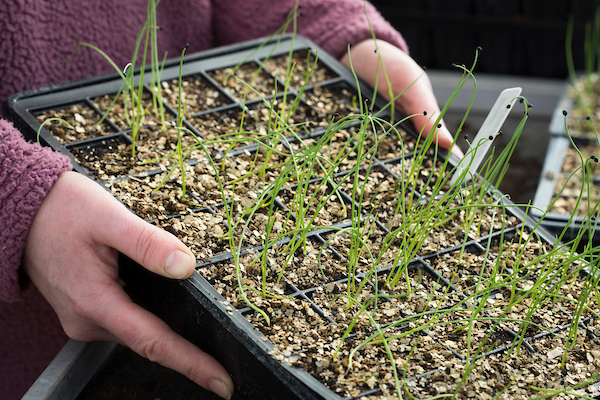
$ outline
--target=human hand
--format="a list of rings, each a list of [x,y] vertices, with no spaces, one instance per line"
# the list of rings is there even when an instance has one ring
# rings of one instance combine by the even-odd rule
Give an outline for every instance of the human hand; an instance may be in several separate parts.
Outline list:
[[[414,115],[411,119],[417,130],[425,135],[432,131],[440,112],[437,101],[435,97],[428,77],[421,67],[407,54],[390,43],[377,39],[377,46],[388,76],[394,96],[400,93],[409,87],[396,101],[396,105],[407,115]],[[378,74],[378,93],[390,100],[388,85],[381,67],[377,72],[378,60],[374,40],[368,39],[353,45],[350,51],[352,66],[357,75],[373,87]],[[438,145],[446,149],[450,149],[453,154],[462,157],[464,153],[456,146],[452,146],[453,138],[442,120],[440,128],[435,127]],[[350,67],[350,59],[347,53],[340,60],[345,66]],[[427,111],[427,115],[423,115],[423,111]]]
[[[65,172],[58,179],[44,200],[33,222],[27,238],[23,263],[25,271],[56,312],[67,335],[78,341],[112,341],[125,345],[150,360],[182,373],[201,386],[228,400],[233,392],[233,382],[225,369],[213,358],[174,332],[159,318],[133,303],[118,283],[117,249],[151,271],[168,278],[181,279],[189,277],[194,271],[195,259],[190,250],[171,234],[143,221],[128,210],[95,182],[75,172]]]

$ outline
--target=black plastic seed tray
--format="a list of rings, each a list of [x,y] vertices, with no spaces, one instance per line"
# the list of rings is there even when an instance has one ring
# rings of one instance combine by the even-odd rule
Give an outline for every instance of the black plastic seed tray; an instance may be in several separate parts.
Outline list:
[[[584,162],[588,163],[591,174],[589,192],[582,181],[581,171],[575,172],[582,167],[582,160],[568,137],[555,136],[550,139],[544,164],[533,204],[532,215],[542,219],[541,224],[554,233],[558,235],[565,231],[564,240],[574,239],[585,224],[585,232],[582,236],[583,243],[587,243],[592,232],[592,240],[595,245],[599,243],[598,227],[594,219],[598,217],[598,210],[594,211],[596,204],[600,198],[600,176],[598,176],[597,165],[590,157],[598,156],[598,145],[588,139],[574,138],[573,141],[581,153]],[[584,192],[578,205],[576,203],[581,192]],[[572,212],[576,215],[571,219]]]
[[[180,237],[196,253],[198,273],[184,281],[173,281],[153,275],[121,254],[119,264],[126,291],[137,302],[162,318],[177,332],[217,358],[233,376],[237,399],[356,399],[395,390],[365,383],[346,394],[343,386],[330,389],[326,378],[313,376],[299,366],[318,371],[328,367],[291,350],[275,346],[266,338],[273,328],[260,323],[261,317],[243,302],[235,302],[236,287],[223,284],[232,279],[231,266],[233,257],[219,236],[228,229],[226,211],[231,203],[210,196],[209,183],[201,177],[210,175],[210,168],[202,153],[192,154],[187,162],[200,182],[188,187],[186,201],[176,200],[182,189],[179,182],[167,182],[163,188],[173,200],[167,206],[157,207],[149,192],[164,178],[165,169],[151,163],[111,163],[109,155],[129,153],[132,140],[126,121],[119,121],[109,113],[101,126],[86,127],[78,124],[82,119],[98,121],[103,115],[101,98],[116,93],[122,82],[113,75],[12,96],[9,102],[9,115],[28,137],[36,139],[41,114],[59,108],[75,127],[74,133],[55,125],[41,131],[39,141],[70,157],[76,170],[100,182],[135,213]],[[251,137],[245,142],[211,142],[216,120],[221,128],[257,131],[269,129],[264,117],[268,113],[260,96],[243,95],[236,81],[222,85],[223,70],[244,62],[237,76],[258,72],[267,89],[263,94],[266,101],[276,105],[301,95],[298,111],[285,122],[299,129],[279,144],[282,152],[302,151],[305,145],[319,141],[331,124],[358,110],[360,100],[353,75],[312,42],[296,36],[293,50],[302,59],[318,53],[321,80],[309,81],[304,91],[293,81],[287,94],[280,91],[286,84],[270,61],[288,55],[292,41],[288,35],[278,44],[256,50],[261,40],[187,56],[183,70],[187,85],[203,86],[211,95],[189,100],[185,126],[198,137],[210,142],[210,154],[223,159],[233,180],[240,179],[255,160],[265,154]],[[397,260],[389,262],[375,272],[357,270],[353,279],[347,279],[348,248],[341,233],[351,225],[348,214],[361,211],[360,219],[371,224],[374,235],[386,235],[399,222],[383,208],[384,200],[392,205],[405,170],[418,148],[413,130],[405,125],[401,146],[398,138],[379,141],[376,150],[358,172],[341,163],[330,178],[302,181],[290,174],[288,183],[273,193],[273,210],[287,215],[299,187],[330,198],[326,207],[308,216],[293,214],[287,223],[300,224],[306,219],[319,218],[318,226],[301,239],[303,246],[328,254],[322,266],[329,273],[316,283],[300,273],[306,254],[294,254],[294,267],[280,272],[281,280],[267,282],[282,291],[288,312],[271,316],[276,327],[277,318],[292,317],[302,324],[317,321],[314,329],[335,325],[338,317],[328,306],[333,296],[349,284],[364,284],[376,291],[380,280],[394,273]],[[477,258],[474,269],[495,261],[493,252],[485,256],[488,247],[529,233],[536,223],[526,219],[524,212],[497,196],[488,198],[508,205],[505,225],[489,225],[466,238],[456,222],[448,221],[432,230],[425,247],[411,256],[406,276],[431,291],[445,293],[440,310],[465,300],[469,286],[441,264],[465,246],[465,254]],[[559,305],[546,310],[555,316],[555,325],[542,332],[531,331],[524,336],[523,351],[539,353],[536,347],[557,332],[564,332],[573,314]],[[436,325],[419,336],[460,365],[468,359],[460,340],[448,340]],[[141,129],[136,148],[143,158],[153,159],[155,147],[169,148],[174,143],[152,136],[153,123]],[[417,198],[427,205],[426,185],[434,167],[441,167],[443,160],[430,158],[413,187],[405,188],[407,199]],[[493,344],[485,355],[505,354],[518,330],[505,321],[498,328]],[[240,257],[252,257],[262,251],[258,230],[235,231],[240,244]],[[377,179],[372,183],[380,199],[369,203],[354,194],[351,182],[366,179],[366,170]],[[329,152],[342,151],[361,121],[338,131],[326,144]],[[425,356],[425,362],[407,376],[413,384],[438,372]],[[392,301],[385,301],[390,324],[410,314]],[[178,77],[178,59],[167,63],[162,80],[167,83]],[[492,291],[477,301],[501,301],[503,293]],[[542,243],[553,244],[553,236],[543,229],[536,231]],[[170,118],[175,119],[176,109],[166,94],[165,107]],[[589,318],[581,321],[581,328],[595,341],[595,335],[587,326]],[[286,237],[275,242],[282,248],[299,238]],[[482,208],[482,220],[494,214],[494,207]],[[201,248],[193,238],[195,234],[209,238]],[[266,268],[276,270],[277,258],[267,260]],[[372,92],[362,86],[362,97],[372,99]],[[376,112],[386,104],[378,98],[373,107]],[[416,295],[416,309],[426,307]],[[350,335],[346,340],[361,340],[360,336]],[[408,327],[400,326],[393,329],[401,333]],[[391,119],[387,109],[379,115]],[[335,105],[327,105],[330,98],[336,98]],[[229,213],[242,213],[233,206]],[[335,346],[333,337],[325,346]],[[276,169],[275,175],[289,172]],[[459,277],[475,275],[471,271]]]
[[[122,277],[132,297],[166,319],[175,330],[212,354],[224,364],[233,376],[237,387],[236,398],[252,399],[257,398],[338,398],[307,374],[295,368],[283,367],[267,353],[273,346],[260,339],[258,334],[237,311],[233,314],[226,312],[223,299],[198,273],[185,282],[164,281],[153,275],[146,275],[123,256],[121,264]],[[105,96],[114,96],[123,84],[116,73],[61,85],[39,89],[14,95],[8,101],[8,114],[18,128],[32,141],[37,140],[69,157],[75,170],[105,184],[105,177],[116,177],[117,182],[132,174],[134,181],[162,173],[158,168],[146,167],[141,171],[118,167],[111,173],[106,174],[95,167],[97,159],[108,152],[119,152],[132,143],[131,129],[120,121],[113,120],[110,114],[105,114],[99,102]],[[210,121],[229,119],[234,126],[241,120],[240,115],[244,110],[248,115],[264,106],[262,101],[251,92],[245,97],[219,84],[220,76],[214,71],[233,67],[242,60],[253,67],[260,65],[265,69],[261,72],[273,81],[276,71],[269,70],[269,62],[261,63],[272,51],[271,60],[287,56],[291,42],[291,36],[285,36],[280,44],[274,48],[274,41],[262,50],[254,51],[265,40],[261,39],[185,56],[182,73],[184,77],[192,77],[210,90],[212,99],[196,108],[188,103],[185,126],[201,138],[211,134]],[[348,112],[343,105],[329,114],[322,111],[321,96],[339,93],[346,97],[346,103],[357,102],[355,79],[345,67],[309,40],[298,36],[294,40],[294,49],[304,58],[309,54],[318,55],[318,68],[323,70],[322,79],[317,82],[308,81],[302,107],[308,111],[306,137],[315,136],[327,127],[331,119]],[[60,122],[46,126],[38,133],[42,120],[38,117],[48,110],[66,109],[65,119],[76,127],[72,135],[59,137],[51,131],[60,129]],[[180,60],[174,59],[167,62],[162,77],[164,83],[178,78]],[[96,122],[105,117],[101,125],[80,130],[78,123],[82,117]],[[286,94],[289,101],[299,90],[303,82],[292,82]],[[165,102],[167,119],[173,120],[177,112],[176,105]],[[242,149],[233,149],[230,154],[242,154],[255,146],[250,143]],[[362,90],[363,98],[372,98],[372,92],[365,85]],[[228,146],[214,147],[215,154],[223,153]],[[200,205],[203,201],[192,190],[191,197]],[[287,82],[278,79],[277,86],[280,91]],[[275,93],[265,93],[265,98],[270,101]],[[146,81],[144,93],[149,94],[151,90]],[[381,107],[385,103],[380,100],[376,103]],[[145,133],[143,127],[137,140]],[[237,74],[244,74],[243,66]],[[212,260],[223,258],[222,254]]]
[[[212,277],[204,278],[204,272],[215,268],[221,271],[231,259],[231,254],[222,254],[199,266],[200,274],[182,282],[176,282],[153,275],[124,257],[121,261],[123,280],[137,283],[128,287],[128,293],[142,305],[156,313],[177,331],[203,348],[208,349],[229,369],[244,398],[338,399],[342,398],[324,387],[322,383],[301,369],[285,364],[281,365],[268,355],[275,349],[248,321],[255,312],[248,307],[235,308],[218,293],[213,285],[218,284],[220,279]],[[457,281],[454,273],[436,268],[440,259],[461,251],[461,245],[457,245],[417,257],[411,261],[410,275],[423,278],[421,283],[429,292],[439,285],[438,293],[443,293],[449,288],[448,302],[438,306],[445,308],[465,299],[465,288]],[[345,286],[349,280],[343,277],[316,287],[306,286],[291,272],[284,277],[286,296],[292,298],[291,302],[305,303],[326,324],[336,324],[335,318],[328,309],[328,303],[323,301],[323,294],[328,292],[331,285],[337,288]],[[552,304],[543,310],[546,316],[551,315],[553,326],[548,325],[548,331],[537,329],[527,333],[522,343],[522,351],[532,354],[540,354],[534,346],[539,342],[544,342],[557,335],[564,335],[568,332],[573,315],[571,310]],[[502,232],[495,232],[491,239],[487,236],[467,241],[466,254],[483,256],[489,243],[495,243],[518,236],[524,224],[520,223]],[[485,356],[499,356],[511,349],[519,330],[508,322],[497,328],[493,338],[494,345],[485,352]],[[445,333],[425,329],[422,333],[438,344],[436,348],[450,353],[455,363],[466,363],[467,356],[459,341],[448,341]],[[306,238],[311,244],[323,246],[336,231],[323,229],[312,233]],[[580,329],[585,331],[589,340],[597,341],[594,328],[588,328],[586,324],[593,321],[589,317],[580,320]],[[407,377],[407,382],[416,382],[438,372],[436,367]],[[355,399],[365,396],[382,394],[381,389],[363,389],[359,395],[343,398]],[[343,254],[337,251],[335,245],[328,245],[328,249],[342,264],[345,259]],[[508,294],[501,291],[492,291],[487,296],[492,302]],[[377,277],[385,276],[394,269],[390,267],[377,270]],[[541,230],[544,243],[552,243],[553,237]],[[482,261],[472,266],[472,274],[476,275],[483,265]],[[357,283],[366,277],[364,272],[356,275]],[[258,252],[261,248],[246,248],[250,252]],[[409,326],[395,328],[400,332]],[[533,223],[527,222],[525,226],[532,228]],[[493,324],[489,321],[487,329],[492,329]],[[491,264],[494,256],[486,261]],[[301,323],[305,323],[304,318],[299,317]],[[347,340],[352,341],[355,337],[351,336]],[[265,394],[264,387],[270,388]],[[407,316],[400,311],[402,318]]]

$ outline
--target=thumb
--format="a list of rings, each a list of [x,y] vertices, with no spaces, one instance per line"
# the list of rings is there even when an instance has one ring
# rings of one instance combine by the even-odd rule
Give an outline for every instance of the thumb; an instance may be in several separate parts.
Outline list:
[[[414,115],[411,119],[415,126],[416,130],[426,136],[431,133],[435,134],[434,142],[441,147],[449,150],[461,159],[464,153],[454,143],[454,138],[445,125],[443,119],[438,122],[438,118],[441,112],[439,108],[437,100],[434,95],[432,87],[427,75],[423,74],[407,89],[405,94],[401,96],[396,100],[396,104],[403,110],[406,115]],[[416,70],[413,74],[418,76]]]
[[[120,229],[116,229],[121,235],[115,235],[116,242],[110,245],[151,271],[168,278],[179,279],[186,279],[193,273],[196,263],[193,253],[180,241],[174,235],[148,223],[130,212],[123,207],[128,217],[123,216]]]
[[[126,255],[149,270],[164,277],[176,279],[186,279],[193,273],[196,263],[195,258],[191,250],[173,235],[145,221],[134,214],[104,190],[100,188],[103,193],[98,197],[106,196],[105,199],[98,198],[102,208],[102,215],[111,217],[98,218],[97,236],[102,243],[119,251]]]
[[[444,149],[448,149],[459,158],[465,157],[463,153],[458,146],[454,144],[454,138],[447,128],[443,120],[442,119],[436,127],[435,123],[437,119],[437,115],[435,114],[429,118],[416,110],[426,107],[431,110],[432,109],[436,112],[440,112],[436,105],[430,104],[422,104],[415,107],[411,110],[408,110],[407,114],[413,114],[412,120],[418,132],[422,131],[423,135],[426,136],[432,132],[436,137],[432,140]]]

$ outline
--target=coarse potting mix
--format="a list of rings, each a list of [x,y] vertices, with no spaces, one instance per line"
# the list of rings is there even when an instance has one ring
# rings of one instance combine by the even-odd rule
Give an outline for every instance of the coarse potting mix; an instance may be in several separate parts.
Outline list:
[[[600,364],[600,324],[594,251],[577,253],[558,243],[527,214],[527,208],[515,206],[492,186],[503,170],[489,162],[482,177],[451,188],[449,182],[457,161],[414,132],[401,115],[357,80],[351,72],[307,39],[288,35],[279,40],[250,42],[184,57],[181,84],[179,59],[167,63],[158,87],[145,82],[142,97],[122,89],[125,81],[116,75],[13,96],[8,106],[13,119],[30,138],[41,142],[70,157],[75,169],[100,183],[135,214],[177,236],[197,255],[197,273],[183,283],[159,279],[147,285],[141,273],[122,274],[132,297],[167,321],[177,331],[212,354],[232,373],[238,398],[358,399],[431,398],[449,397],[458,399],[595,398]],[[154,113],[159,90],[165,117]],[[137,110],[145,110],[139,123],[134,122]]]

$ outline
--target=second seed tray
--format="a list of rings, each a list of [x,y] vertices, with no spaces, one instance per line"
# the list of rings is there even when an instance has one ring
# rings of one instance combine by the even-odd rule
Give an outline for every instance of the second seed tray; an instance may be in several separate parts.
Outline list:
[[[534,199],[532,212],[535,217],[543,218],[541,224],[554,233],[559,235],[565,230],[564,240],[570,240],[576,237],[581,229],[586,226],[585,233],[583,237],[585,244],[591,239],[594,244],[598,244],[598,227],[595,221],[598,215],[596,205],[600,198],[600,178],[598,174],[598,164],[591,158],[599,155],[598,146],[588,139],[574,138],[577,151],[568,137],[551,137],[537,191]],[[588,164],[587,183],[583,182],[583,162]]]

